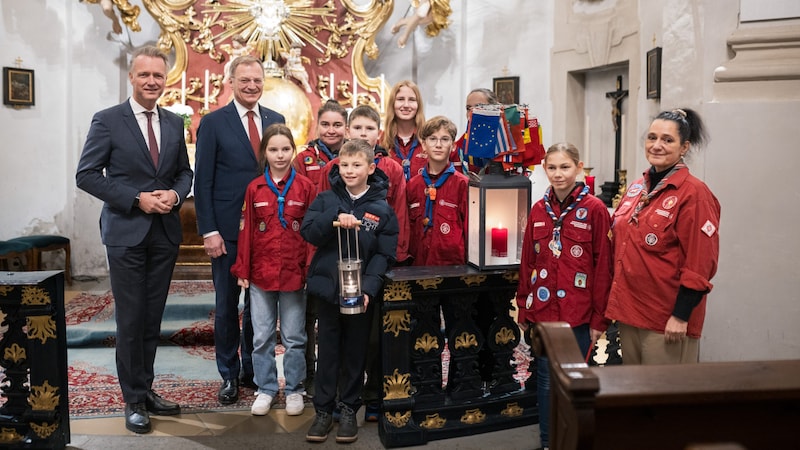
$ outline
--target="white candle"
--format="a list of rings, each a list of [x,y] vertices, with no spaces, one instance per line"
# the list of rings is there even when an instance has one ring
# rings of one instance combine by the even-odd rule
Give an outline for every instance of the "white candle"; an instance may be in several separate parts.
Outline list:
[[[205,93],[204,105],[204,109],[208,110],[209,106],[209,71],[207,68],[205,71],[205,85],[204,89]]]
[[[358,82],[357,77],[355,73],[353,73],[352,97],[352,107],[355,108],[358,106],[357,103],[357,88]]]
[[[385,78],[384,73],[380,73],[380,81],[381,103],[381,114],[385,113]]]
[[[331,99],[335,99],[334,92],[334,75],[332,71],[329,75],[329,98]]]
[[[184,106],[186,103],[185,95],[186,93],[186,72],[184,71],[181,76],[181,102]]]

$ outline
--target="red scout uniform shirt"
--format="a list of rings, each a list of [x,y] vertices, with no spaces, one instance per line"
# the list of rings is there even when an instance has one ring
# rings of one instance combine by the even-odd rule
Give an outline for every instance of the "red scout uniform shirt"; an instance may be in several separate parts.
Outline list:
[[[546,208],[544,198],[535,203],[530,212],[523,241],[520,269],[520,278],[517,293],[518,323],[531,323],[551,321],[566,321],[573,327],[589,323],[591,329],[603,331],[608,327],[605,313],[611,279],[611,245],[609,234],[611,219],[605,204],[592,195],[586,194],[561,220],[560,240],[561,244],[560,256],[556,257],[550,245],[554,237],[555,223]],[[566,210],[576,199],[585,186],[580,182],[564,201],[563,206]],[[549,202],[556,217],[561,217],[562,207],[553,193],[549,194]]]
[[[240,224],[237,259],[230,272],[238,278],[246,279],[266,291],[295,291],[304,287],[305,282],[308,245],[299,232],[302,221],[306,211],[318,193],[312,181],[297,173],[285,197],[284,217],[288,227],[284,229],[279,219],[277,196],[269,187],[263,175],[253,180],[247,187]],[[282,192],[292,172],[275,185]]]
[[[396,136],[394,147],[390,152],[390,157],[403,167],[406,181],[408,182],[411,178],[421,173],[422,169],[427,166],[427,155],[423,150],[415,133],[405,145],[400,138]],[[404,169],[408,167],[408,172]]]
[[[673,311],[680,286],[699,291],[710,291],[712,287],[710,281],[716,272],[719,252],[719,234],[720,204],[705,184],[690,174],[688,168],[683,167],[664,179],[664,187],[653,194],[638,214],[638,224],[631,218],[649,183],[649,170],[643,178],[631,184],[614,214],[613,223],[614,257],[614,276],[606,316],[611,319],[636,327],[663,333],[667,322]],[[687,335],[694,338],[700,338],[705,316],[706,300],[706,295],[689,316]]]
[[[331,159],[320,146],[318,139],[309,143],[307,147],[296,155],[292,162],[292,165],[298,173],[307,177],[319,188],[321,179],[327,175],[322,175],[322,168],[329,163]]]
[[[402,167],[391,158],[387,157],[385,151],[382,147],[376,147],[375,151],[376,155],[376,167],[385,173],[389,180],[389,186],[386,200],[394,211],[397,218],[399,229],[398,240],[396,252],[396,262],[403,262],[407,260],[409,256],[409,223],[407,210],[406,193],[406,181],[404,176]],[[318,186],[320,192],[330,189],[330,181],[328,176],[333,165],[338,165],[339,160],[338,157],[321,169],[322,176]]]
[[[465,245],[468,227],[467,220],[467,198],[469,179],[455,168],[453,172],[443,184],[437,188],[433,202],[432,225],[426,229],[424,224],[426,201],[426,181],[422,174],[412,177],[407,186],[407,194],[410,235],[409,252],[414,259],[413,266],[424,266],[461,265],[466,263]],[[435,183],[442,174],[430,178]]]

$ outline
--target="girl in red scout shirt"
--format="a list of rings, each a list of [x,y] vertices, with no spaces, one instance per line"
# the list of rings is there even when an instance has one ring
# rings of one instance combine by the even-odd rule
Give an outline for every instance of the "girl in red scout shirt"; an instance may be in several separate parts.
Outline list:
[[[456,126],[447,117],[437,116],[424,123],[419,133],[428,164],[422,169],[422,173],[413,177],[408,183],[406,196],[408,204],[410,232],[409,250],[413,260],[413,265],[422,266],[461,265],[466,263],[465,243],[467,238],[467,197],[469,178],[455,169],[449,159],[456,133]]]
[[[699,354],[699,341],[705,317],[706,295],[712,288],[710,281],[716,272],[719,252],[719,238],[720,204],[705,183],[691,175],[683,159],[693,146],[701,146],[705,140],[705,131],[701,118],[692,110],[685,108],[661,112],[651,124],[645,139],[645,154],[652,167],[630,186],[614,214],[613,223],[615,277],[608,304],[607,317],[618,321],[624,364],[658,364],[697,363]]]
[[[543,198],[534,204],[529,216],[524,236],[520,268],[520,279],[517,292],[518,320],[524,331],[537,322],[565,321],[572,327],[582,354],[586,355],[608,325],[605,314],[611,279],[610,215],[604,203],[589,193],[586,185],[575,181],[583,166],[577,148],[570,143],[558,143],[548,149],[543,163],[550,185]],[[549,446],[549,371],[547,358],[540,357],[536,359],[537,389],[541,444],[545,448]]]
[[[317,194],[312,181],[292,168],[291,160],[296,147],[290,129],[282,124],[273,124],[265,130],[260,146],[259,163],[264,175],[255,179],[248,185],[243,206],[238,241],[238,256],[230,272],[238,278],[238,285],[250,290],[252,323],[254,332],[254,344],[252,356],[254,369],[254,381],[258,385],[257,396],[251,408],[252,415],[266,415],[278,390],[277,368],[275,359],[276,325],[280,321],[282,343],[285,347],[284,362],[286,409],[287,415],[300,415],[303,411],[302,383],[306,374],[305,359],[306,334],[305,329],[305,304],[303,293],[306,275],[306,252],[308,247],[299,232],[305,214]]]
[[[425,122],[422,100],[418,86],[411,81],[405,80],[396,84],[392,89],[389,96],[384,129],[384,134],[381,145],[388,150],[391,157],[403,167],[405,177],[407,181],[413,176],[419,174],[426,163],[426,158],[416,134]]]
[[[313,181],[319,190],[320,182],[323,178],[321,169],[335,157],[344,142],[347,122],[347,112],[337,101],[329,100],[320,107],[317,116],[317,138],[308,143],[307,147],[298,153],[291,164],[298,173],[307,177]]]

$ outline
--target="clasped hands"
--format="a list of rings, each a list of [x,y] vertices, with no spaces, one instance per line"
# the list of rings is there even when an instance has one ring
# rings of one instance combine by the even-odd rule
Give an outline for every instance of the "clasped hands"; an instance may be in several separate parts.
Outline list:
[[[140,192],[139,199],[139,208],[144,212],[148,214],[167,214],[171,212],[174,207],[179,201],[175,192],[170,190],[156,190],[151,192]]]

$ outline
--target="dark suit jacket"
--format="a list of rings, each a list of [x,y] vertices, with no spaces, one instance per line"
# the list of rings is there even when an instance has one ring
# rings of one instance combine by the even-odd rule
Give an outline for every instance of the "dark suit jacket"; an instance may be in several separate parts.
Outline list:
[[[79,188],[104,201],[100,219],[101,235],[104,245],[132,247],[142,242],[149,230],[154,217],[133,206],[137,193],[163,189],[176,191],[180,198],[179,206],[183,203],[191,188],[193,174],[189,164],[183,129],[183,120],[178,116],[159,107],[161,142],[158,168],[154,167],[148,148],[129,102],[126,102],[99,112],[94,115],[77,169],[76,182]],[[178,207],[161,218],[169,239],[174,244],[179,245],[183,237]]]
[[[238,241],[239,222],[241,215],[241,210],[247,185],[259,175],[258,164],[246,132],[237,111],[235,104],[231,103],[203,117],[198,128],[196,146],[195,184],[194,191],[199,235],[218,230],[225,241]],[[284,116],[272,110],[259,105],[263,131],[272,123],[285,123]]]

